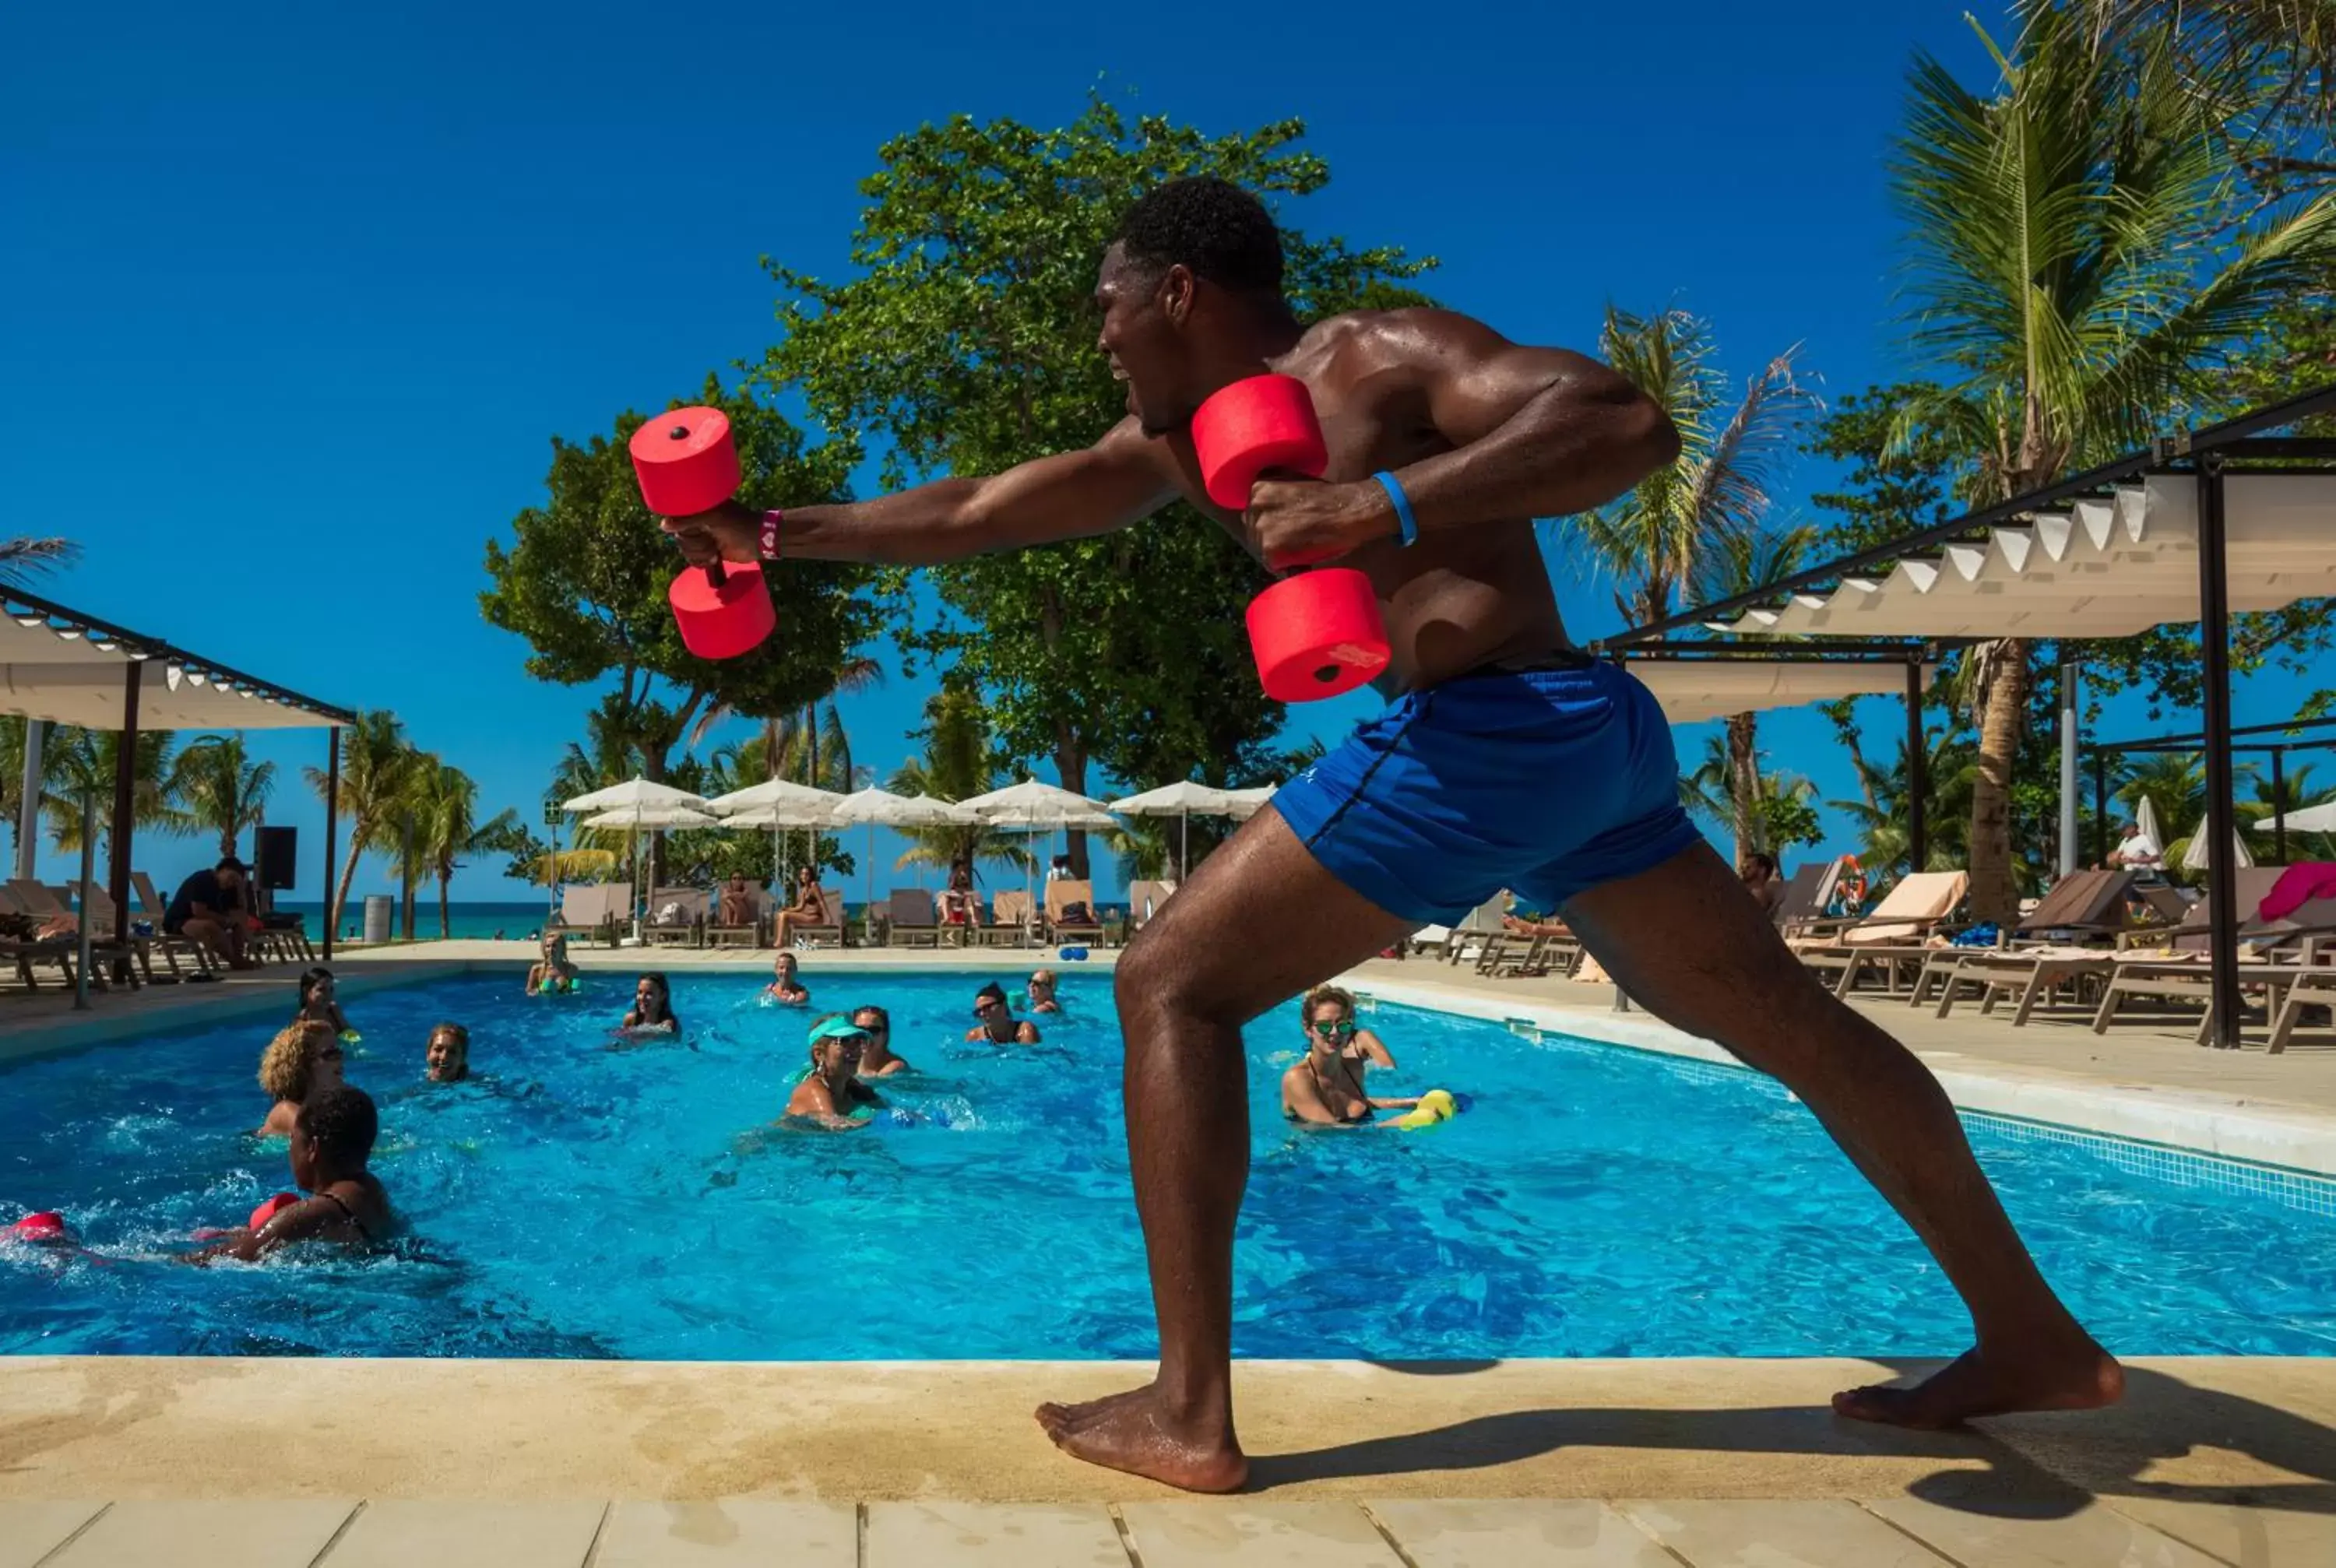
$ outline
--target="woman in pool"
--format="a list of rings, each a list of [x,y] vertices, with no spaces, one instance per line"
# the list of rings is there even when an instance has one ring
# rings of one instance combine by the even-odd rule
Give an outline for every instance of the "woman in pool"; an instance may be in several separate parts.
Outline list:
[[[1042,1038],[1036,1026],[1027,1019],[1015,1019],[1002,988],[991,981],[978,991],[973,1011],[978,1022],[964,1037],[969,1042],[985,1040],[993,1044],[1038,1044]]]
[[[881,1077],[915,1069],[891,1049],[889,1012],[880,1006],[866,1006],[854,1010],[851,1016],[852,1025],[863,1031],[865,1041],[857,1069],[857,1076],[861,1078]]]
[[[807,865],[797,869],[796,902],[774,914],[774,944],[782,949],[787,947],[799,929],[834,924],[823,891],[818,883],[815,869]]]
[[[1376,1110],[1408,1110],[1419,1105],[1417,1097],[1371,1097],[1366,1093],[1364,1079],[1371,1066],[1393,1068],[1393,1057],[1374,1034],[1356,1028],[1352,996],[1337,987],[1322,986],[1309,993],[1302,1005],[1308,1045],[1306,1057],[1286,1072],[1280,1085],[1283,1114],[1288,1120],[1316,1125],[1359,1125],[1370,1122]]]
[[[337,1006],[335,978],[329,969],[319,966],[307,970],[299,979],[299,998],[295,1016],[295,1022],[306,1019],[326,1024],[338,1035],[352,1041],[359,1037]]]
[[[579,970],[569,959],[566,936],[550,932],[542,939],[540,960],[529,970],[525,989],[528,995],[570,993],[575,990]]]
[[[1056,995],[1058,978],[1051,969],[1041,969],[1035,971],[1026,984],[1027,1009],[1033,1014],[1060,1014],[1063,1009]]]
[[[783,949],[774,955],[773,979],[762,994],[764,1000],[784,1005],[798,1006],[808,1004],[810,994],[799,980],[796,955],[791,950]]]
[[[287,1245],[308,1241],[364,1247],[383,1240],[394,1227],[394,1217],[385,1191],[368,1169],[368,1161],[378,1134],[378,1117],[373,1100],[361,1090],[338,1084],[316,1091],[301,1107],[290,1133],[288,1158],[294,1181],[309,1197],[279,1208],[258,1230],[238,1229],[222,1240],[183,1259],[201,1265],[222,1256],[255,1262]]]
[[[301,1018],[279,1031],[266,1048],[258,1070],[258,1082],[274,1102],[256,1136],[287,1136],[293,1131],[300,1106],[312,1094],[343,1085],[344,1050],[331,1025],[310,1018]]]
[[[841,1013],[826,1015],[813,1022],[806,1037],[812,1069],[792,1092],[784,1114],[832,1131],[853,1130],[867,1124],[848,1115],[852,1109],[882,1104],[876,1093],[858,1081],[857,1073],[869,1037],[865,1029]]]
[[[682,1028],[677,1017],[672,1010],[669,984],[662,973],[651,972],[641,975],[637,982],[634,1007],[626,1016],[620,1027],[626,1031],[649,1031],[679,1034]]]
[[[468,1075],[469,1036],[465,1026],[453,1022],[440,1022],[432,1029],[425,1047],[425,1070],[428,1080],[433,1083],[452,1083],[462,1081]]]

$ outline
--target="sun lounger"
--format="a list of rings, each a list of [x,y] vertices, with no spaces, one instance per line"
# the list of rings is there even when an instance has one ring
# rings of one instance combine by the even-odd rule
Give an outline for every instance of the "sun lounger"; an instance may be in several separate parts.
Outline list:
[[[1163,881],[1135,881],[1129,887],[1129,928],[1131,931],[1139,930],[1155,915],[1160,907],[1176,889],[1176,882]]]
[[[821,889],[823,906],[829,917],[826,921],[816,925],[790,924],[789,940],[810,949],[824,945],[841,948],[846,945],[845,906],[840,890],[824,886]]]
[[[652,889],[643,934],[644,943],[650,947],[698,945],[702,930],[709,913],[710,895],[703,890],[682,886]]]
[[[2336,969],[2322,968],[2299,976],[2286,988],[2281,1002],[2273,1012],[2267,1053],[2281,1054],[2292,1043],[2308,1008],[2329,1009],[2331,1028],[2336,1028]]]
[[[1806,864],[1796,869],[1786,881],[1784,896],[1771,914],[1778,929],[1792,933],[1806,924],[1824,919],[1824,911],[1832,898],[1841,874],[1841,861],[1835,858],[1822,863]]]
[[[939,948],[941,931],[933,894],[922,889],[893,890],[888,896],[887,947],[922,946]]]
[[[720,892],[715,893],[712,908],[703,930],[704,940],[710,947],[731,946],[754,947],[760,945],[764,919],[769,911],[770,900],[767,888],[750,887],[749,891],[754,906],[754,917],[745,925],[720,924]]]
[[[1493,938],[1504,933],[1504,919],[1514,900],[1506,890],[1495,892],[1491,898],[1466,915],[1451,930],[1444,949],[1445,961],[1455,964],[1478,958]]]
[[[1001,891],[995,895],[991,919],[988,923],[977,925],[971,929],[974,940],[981,945],[1023,945],[1028,941],[1033,924],[1031,897],[1026,890],[1010,889]]]
[[[628,883],[575,884],[563,889],[560,918],[546,926],[545,936],[583,933],[588,941],[599,937],[613,947],[621,941],[621,927],[629,924],[633,901],[633,887]]]
[[[1581,962],[1583,950],[1578,939],[1567,930],[1524,933],[1504,931],[1488,940],[1477,960],[1476,974],[1490,978],[1545,976],[1552,972],[1570,977]]]
[[[1809,921],[1815,941],[1804,941],[1808,946],[1903,944],[1909,938],[1919,938],[1951,920],[1968,892],[1969,874],[1963,872],[1912,872],[1893,886],[1871,912],[1858,919],[1838,923],[1835,930],[1818,932],[1814,928],[1836,922]]]
[[[1048,940],[1057,945],[1079,941],[1102,942],[1105,929],[1095,912],[1092,881],[1066,879],[1046,883],[1045,890],[1045,914]],[[1084,905],[1088,914],[1082,921],[1066,920],[1066,912],[1075,905]]]
[[[2081,984],[2107,971],[2104,965],[2082,963],[2081,938],[2113,939],[2123,930],[2133,872],[2122,870],[2086,870],[2059,879],[2000,947],[1951,947],[1933,950],[1915,979],[1909,1005],[1921,1006],[1936,989],[1940,1000],[1937,1017],[1947,1017],[1964,985],[1977,986],[1986,1014],[2001,996],[2020,992],[2014,1024],[2024,1023],[2039,997],[2055,996],[2065,985]]]
[[[73,987],[75,972],[73,966],[78,956],[78,935],[69,934],[50,937],[0,940],[0,959],[13,962],[28,990],[40,989],[32,967],[36,963],[54,964],[61,971],[66,987]],[[0,886],[0,910],[37,921],[46,919],[42,913],[24,908],[24,901],[10,889]]]

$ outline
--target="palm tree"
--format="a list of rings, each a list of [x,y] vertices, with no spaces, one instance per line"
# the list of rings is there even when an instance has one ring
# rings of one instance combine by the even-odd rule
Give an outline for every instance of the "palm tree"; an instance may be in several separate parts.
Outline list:
[[[44,751],[43,809],[56,849],[77,852],[83,846],[83,800],[93,799],[93,820],[100,859],[110,862],[112,852],[115,792],[122,744],[121,733],[60,726],[48,735]],[[169,732],[151,731],[139,733],[132,755],[132,830],[181,837],[196,830],[193,819],[178,805],[171,760],[174,738]]]
[[[68,564],[78,557],[80,548],[72,541],[59,538],[41,538],[20,536],[0,541],[0,584],[20,584],[59,565]]]
[[[451,937],[450,891],[452,877],[462,864],[462,857],[477,852],[487,843],[502,841],[521,825],[516,811],[507,809],[483,823],[477,820],[478,785],[465,772],[426,754],[416,760],[405,803],[415,825],[414,854],[418,863],[437,879],[441,940]]]
[[[330,930],[339,930],[347,895],[362,854],[366,851],[402,848],[403,833],[392,838],[388,828],[394,817],[401,816],[401,802],[418,754],[410,743],[400,720],[389,710],[366,710],[344,732],[338,799],[350,822],[349,853],[342,866],[327,915]],[[320,799],[326,798],[329,780],[324,769],[305,768],[305,776]]]
[[[1740,774],[1728,735],[1724,733],[1708,737],[1704,757],[1697,768],[1679,779],[1680,801],[1690,813],[1712,822],[1729,822],[1737,833],[1737,861],[1755,852],[1779,857],[1795,844],[1819,842],[1815,813],[1816,786],[1809,780],[1784,772],[1763,774],[1755,766],[1750,773],[1753,793],[1748,800],[1738,791]]]
[[[2153,804],[2162,831],[2169,839],[2187,837],[2203,820],[2207,811],[2207,782],[2202,753],[2148,753],[2143,760],[2127,764],[2124,780],[2114,797],[2136,811],[2145,797]],[[2164,846],[2172,859],[2172,843]]]
[[[276,774],[276,763],[250,761],[241,733],[226,735],[205,735],[190,744],[178,756],[173,776],[176,794],[197,827],[217,832],[221,856],[235,857],[241,831],[261,823]]]
[[[944,678],[942,688],[926,702],[922,757],[905,762],[885,784],[894,794],[922,794],[953,802],[987,793],[1001,783],[992,765],[987,712],[977,693],[964,682]],[[896,870],[916,865],[933,866],[948,876],[961,869],[971,875],[979,862],[1000,863],[1023,873],[1035,869],[1036,862],[1024,834],[978,823],[900,831],[910,846],[896,861]]]
[[[2136,447],[2186,407],[2214,402],[2213,377],[2266,310],[2322,278],[2336,258],[2336,194],[2270,206],[2234,224],[2240,175],[2212,102],[2184,90],[2176,54],[2166,34],[2146,33],[2123,52],[2104,52],[2077,10],[2055,6],[2032,10],[2010,54],[1989,44],[2001,78],[1991,93],[1972,93],[1932,56],[1918,54],[1911,73],[1905,128],[1893,151],[1893,193],[1907,224],[1913,348],[1939,387],[1900,412],[1903,435],[1927,424],[1953,432],[1975,472],[1976,501],[2001,501],[2052,482],[2071,464]],[[1972,914],[2003,923],[2017,912],[2009,793],[2031,682],[2028,643],[2010,638],[1969,650],[1981,740],[1970,833]]]
[[[1899,736],[1894,758],[1887,767],[1878,767],[1860,755],[1854,757],[1863,798],[1855,801],[1831,801],[1825,803],[1848,814],[1861,831],[1859,858],[1869,875],[1898,877],[1912,870],[1957,869],[1964,863],[1970,794],[1975,776],[1974,752],[1969,739],[1943,731],[1925,734],[1925,777],[1926,864],[1918,868],[1911,865],[1912,805],[1906,739]]]
[[[1791,453],[1796,427],[1821,404],[1795,376],[1796,345],[1750,377],[1731,408],[1728,382],[1715,364],[1716,346],[1710,323],[1678,309],[1639,317],[1610,306],[1601,335],[1601,353],[1612,366],[1663,407],[1680,435],[1679,455],[1609,507],[1546,525],[1545,540],[1555,550],[1576,550],[1578,570],[1615,582],[1615,606],[1628,624],[1640,624],[1671,614],[1676,594],[1697,582],[1708,555],[1758,533],[1769,510],[1776,466]]]

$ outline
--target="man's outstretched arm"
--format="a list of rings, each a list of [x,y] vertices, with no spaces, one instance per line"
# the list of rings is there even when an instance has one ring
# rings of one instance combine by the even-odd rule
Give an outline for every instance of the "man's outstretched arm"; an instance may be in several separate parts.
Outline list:
[[[1102,534],[1128,526],[1177,498],[1176,475],[1162,443],[1147,439],[1132,418],[1119,424],[1089,449],[1037,459],[987,478],[949,478],[866,502],[788,509],[781,525],[780,557],[902,565],[936,564],[985,553]],[[667,520],[663,524],[693,562],[757,560],[764,515],[733,501],[711,512]]]

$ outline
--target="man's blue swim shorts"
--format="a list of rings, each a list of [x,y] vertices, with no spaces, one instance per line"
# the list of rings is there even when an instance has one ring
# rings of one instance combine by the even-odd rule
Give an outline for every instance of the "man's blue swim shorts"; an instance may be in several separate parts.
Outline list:
[[[1401,697],[1273,796],[1272,806],[1331,875],[1389,912],[1424,923],[1451,923],[1505,887],[1529,908],[1552,911],[1577,892],[1651,869],[1700,838],[1679,802],[1676,756],[1669,726],[1652,693],[1620,667],[1585,659],[1521,669],[1492,667]]]

